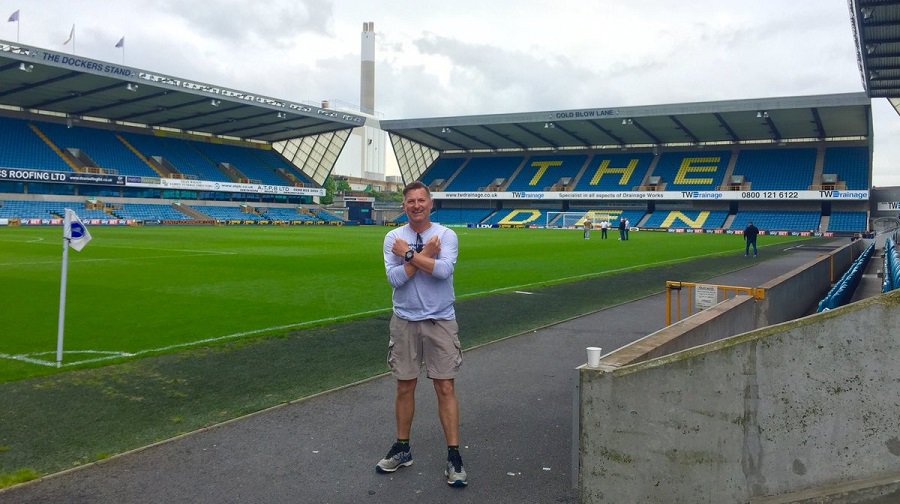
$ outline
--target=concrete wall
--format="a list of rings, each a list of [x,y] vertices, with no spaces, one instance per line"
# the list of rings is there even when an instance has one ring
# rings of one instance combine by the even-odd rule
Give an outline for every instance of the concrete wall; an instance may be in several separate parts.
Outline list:
[[[858,240],[847,244],[791,271],[759,286],[765,290],[765,299],[757,301],[747,296],[737,296],[688,317],[614,351],[603,358],[606,365],[621,366],[659,357],[762,327],[798,318],[814,312],[817,304],[829,290],[831,286],[863,251],[867,244]]]
[[[759,286],[766,290],[766,298],[758,307],[756,328],[795,319],[813,312],[817,305],[831,287],[860,255],[868,244],[864,240],[850,241],[846,245],[830,253]]]
[[[900,326],[900,290],[823,313],[765,328],[637,364],[597,369],[580,368],[579,490],[581,503],[745,503],[756,497],[783,494],[900,471],[900,346],[895,329]]]

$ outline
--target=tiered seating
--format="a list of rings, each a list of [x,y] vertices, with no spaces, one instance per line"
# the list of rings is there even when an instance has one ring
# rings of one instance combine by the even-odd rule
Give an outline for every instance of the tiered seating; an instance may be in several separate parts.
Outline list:
[[[290,185],[290,181],[284,178],[275,172],[274,168],[266,166],[255,154],[254,149],[232,145],[198,142],[191,142],[193,146],[201,152],[204,156],[213,161],[216,166],[220,163],[229,163],[251,180],[257,180],[264,184],[279,185]]]
[[[77,148],[85,153],[100,167],[114,170],[121,175],[148,176],[156,176],[157,174],[116,138],[114,133],[109,131],[83,127],[69,128],[65,125],[53,123],[42,123],[37,126],[59,148],[64,151],[68,148]]]
[[[467,158],[460,157],[454,158],[444,158],[442,157],[437,159],[429,169],[424,173],[420,179],[424,184],[430,187],[433,182],[437,180],[444,180],[445,182],[450,179],[460,166],[464,163]]]
[[[243,212],[240,207],[228,206],[203,206],[201,207],[195,207],[196,210],[217,220],[255,220],[253,221],[264,220],[261,216],[255,213],[251,213]]]
[[[447,208],[435,210],[431,214],[431,221],[446,224],[467,224],[471,223],[475,224],[479,223],[494,211],[488,208]]]
[[[882,292],[888,292],[900,288],[900,256],[896,244],[897,235],[896,233],[890,238],[886,239],[884,246],[883,273],[884,278],[882,288]]]
[[[717,229],[722,227],[728,215],[728,211],[688,210],[673,210],[669,211],[657,211],[652,214],[643,225],[643,227],[654,228],[670,228]]]
[[[746,227],[749,222],[753,222],[756,227],[762,230],[795,231],[810,231],[819,229],[820,213],[813,211],[742,211],[737,213],[729,228],[735,230],[741,230]]]
[[[817,153],[815,149],[766,149],[762,150],[745,150],[740,152],[732,175],[743,175],[746,182],[750,182],[752,190],[783,190],[788,189],[807,190],[813,182],[813,178]]]
[[[545,226],[547,219],[547,212],[553,210],[543,209],[532,209],[527,208],[523,209],[506,209],[498,210],[486,220],[482,223],[488,224],[511,225],[526,225]]]
[[[222,172],[216,166],[212,161],[204,156],[187,141],[174,138],[135,134],[122,132],[121,136],[146,157],[161,156],[178,169],[180,173],[192,176],[202,180],[227,182],[231,180]]]
[[[652,154],[645,153],[641,154],[596,154],[591,160],[587,168],[579,180],[574,190],[579,191],[631,191],[635,187],[641,184],[653,158]]]
[[[21,219],[25,218],[30,219],[38,218],[42,219],[63,217],[65,207],[76,209],[79,214],[83,208],[83,203],[64,202],[7,200],[2,202],[2,206],[0,206],[0,218],[17,218]]]
[[[163,220],[179,220],[188,221],[193,220],[193,218],[176,210],[169,204],[153,204],[123,203],[121,208],[115,211],[116,215],[123,219],[131,219],[144,221]]]
[[[863,252],[851,265],[839,280],[834,284],[825,297],[820,302],[817,307],[817,312],[827,311],[847,304],[851,301],[852,297],[862,278],[869,260],[873,255],[875,247],[875,243],[871,243]]]
[[[445,189],[445,191],[478,191],[483,190],[494,182],[494,180],[500,178],[508,180],[524,159],[520,156],[514,157],[473,157],[466,166]]]
[[[24,168],[71,172],[71,168],[39,137],[31,130],[27,121],[16,119],[0,117],[0,166],[15,168]]]
[[[847,232],[863,232],[868,229],[866,212],[832,212],[829,220],[828,231]]]
[[[342,218],[326,210],[322,209],[316,209],[316,217],[320,220],[327,222],[342,222],[343,220]]]
[[[700,151],[696,152],[670,152],[661,154],[660,158],[651,175],[659,176],[667,191],[675,191],[718,190],[723,180],[731,155],[730,151]]]
[[[279,154],[273,150],[251,149],[253,156],[259,160],[263,166],[271,170],[275,170],[281,168],[290,173],[306,185],[317,186],[315,182],[301,171],[301,170],[289,162]]]
[[[300,212],[295,208],[287,208],[277,207],[275,208],[268,208],[260,214],[267,220],[292,221],[310,221],[314,220],[310,215]],[[258,209],[256,210],[260,211],[262,210]]]
[[[523,168],[508,186],[506,191],[541,191],[558,190],[551,187],[563,178],[568,178],[572,184],[587,156],[582,155],[557,155],[555,156],[536,156],[527,160]]]
[[[869,171],[869,152],[867,147],[832,147],[826,149],[822,173],[838,175],[838,180],[846,183],[846,190],[865,190],[869,189],[868,175]]]

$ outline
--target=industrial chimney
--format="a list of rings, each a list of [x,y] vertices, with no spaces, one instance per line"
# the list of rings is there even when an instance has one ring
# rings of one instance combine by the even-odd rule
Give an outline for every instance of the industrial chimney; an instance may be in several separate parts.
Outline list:
[[[375,72],[374,68],[375,44],[374,22],[364,22],[361,43],[361,77],[360,102],[361,112],[372,115],[374,115],[375,88]]]

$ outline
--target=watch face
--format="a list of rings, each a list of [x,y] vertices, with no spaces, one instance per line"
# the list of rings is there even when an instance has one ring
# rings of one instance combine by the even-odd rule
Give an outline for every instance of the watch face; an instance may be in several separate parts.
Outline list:
[[[406,261],[410,261],[413,257],[414,255],[414,251],[412,250],[408,250],[405,254],[405,259]]]

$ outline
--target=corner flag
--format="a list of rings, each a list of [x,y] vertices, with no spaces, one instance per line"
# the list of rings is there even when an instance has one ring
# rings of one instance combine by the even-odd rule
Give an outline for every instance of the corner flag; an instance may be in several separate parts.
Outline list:
[[[73,210],[66,208],[64,222],[64,239],[68,241],[69,245],[75,250],[80,252],[92,238],[90,233]]]

